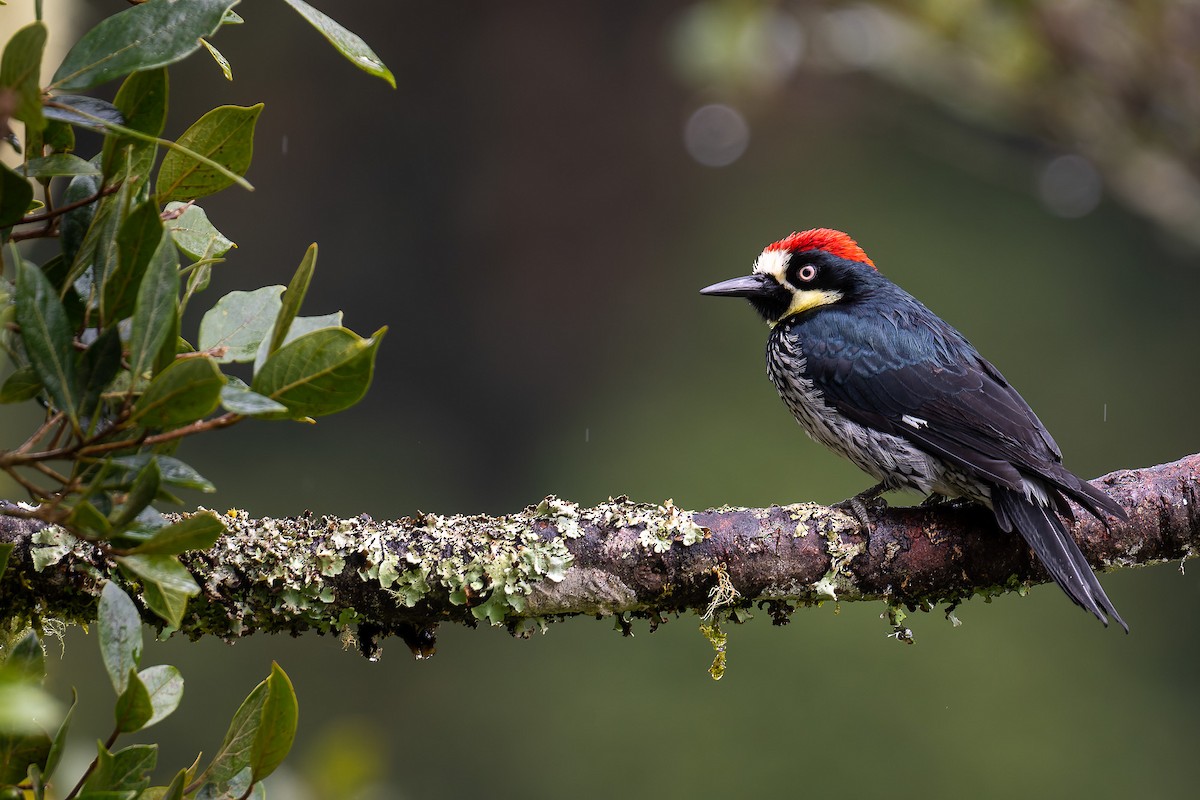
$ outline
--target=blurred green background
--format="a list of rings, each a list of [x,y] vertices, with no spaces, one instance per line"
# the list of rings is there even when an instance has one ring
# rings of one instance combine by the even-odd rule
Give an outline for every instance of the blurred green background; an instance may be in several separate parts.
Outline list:
[[[214,39],[235,68],[231,85],[202,54],[172,70],[171,137],[215,104],[266,102],[250,174],[255,193],[228,191],[204,203],[212,221],[238,244],[207,296],[287,281],[311,239],[322,248],[306,314],[345,310],[348,325],[364,333],[389,324],[372,392],[361,406],[313,426],[256,425],[186,445],[182,451],[221,491],[196,502],[263,515],[513,511],[552,492],[587,505],[618,494],[693,508],[846,498],[870,480],[802,435],[763,374],[764,327],[744,305],[699,297],[700,286],[746,272],[762,246],[796,229],[826,225],[850,231],[886,273],[959,328],[1023,391],[1082,476],[1170,461],[1198,449],[1196,341],[1200,217],[1188,216],[1192,140],[1175,129],[1199,101],[1189,82],[1154,77],[1196,68],[1178,53],[1200,29],[1195,13],[1130,24],[1120,3],[1066,4],[1088,18],[1072,30],[1095,47],[1077,51],[1054,26],[1030,23],[1047,4],[921,3],[874,6],[797,3],[342,3],[318,4],[368,41],[398,77],[397,91],[356,72],[281,3],[242,3],[246,23]],[[692,616],[623,639],[609,621],[574,620],[526,642],[496,630],[442,629],[438,657],[419,664],[395,641],[371,664],[330,638],[251,638],[233,645],[175,640],[148,645],[143,663],[177,663],[188,683],[181,711],[154,729],[165,774],[216,748],[237,704],[277,659],[293,678],[301,703],[301,732],[283,773],[267,783],[272,797],[716,797],[835,792],[847,796],[1191,796],[1200,711],[1197,574],[1166,565],[1102,576],[1133,633],[1105,630],[1051,587],[960,607],[955,629],[937,612],[910,616],[916,645],[893,642],[876,603],[798,611],[788,627],[772,627],[764,614],[730,631],[729,673],[717,684],[706,673],[712,653]],[[92,637],[72,630],[50,679],[60,697],[79,687],[75,763],[110,729],[110,690]],[[124,5],[108,0],[75,0],[81,26]],[[20,431],[29,419],[5,409],[4,427]]]

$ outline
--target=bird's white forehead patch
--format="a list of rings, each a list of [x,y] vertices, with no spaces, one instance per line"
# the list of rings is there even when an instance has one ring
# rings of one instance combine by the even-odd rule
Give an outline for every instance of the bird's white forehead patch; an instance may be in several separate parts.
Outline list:
[[[754,268],[755,273],[771,275],[781,284],[786,284],[785,274],[791,257],[790,251],[775,249],[768,249],[763,251],[755,261]]]

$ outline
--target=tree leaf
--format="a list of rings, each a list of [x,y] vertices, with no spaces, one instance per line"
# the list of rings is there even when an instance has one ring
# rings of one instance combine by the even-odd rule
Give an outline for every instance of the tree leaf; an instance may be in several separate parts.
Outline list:
[[[130,315],[134,310],[140,286],[153,257],[163,243],[164,229],[157,205],[152,199],[135,207],[122,222],[116,236],[117,250],[116,263],[103,281],[101,292],[101,314],[104,321],[111,324]]]
[[[125,691],[130,670],[135,670],[140,659],[143,646],[140,616],[132,601],[125,592],[112,581],[107,581],[103,587],[97,615],[98,635],[102,658],[113,686],[119,696]]]
[[[3,664],[10,673],[24,679],[36,682],[41,681],[45,675],[45,654],[38,636],[33,630],[29,630],[11,649]]]
[[[158,454],[143,453],[135,455],[113,458],[110,463],[128,473],[137,474],[151,459],[157,462],[162,482],[168,485],[210,493],[215,491],[215,486],[189,465],[174,457]]]
[[[114,99],[114,104],[125,118],[125,127],[156,137],[162,134],[165,124],[168,106],[169,82],[166,67],[135,72],[128,76],[122,84]],[[126,148],[131,148],[131,162],[134,179],[139,187],[149,179],[157,151],[156,143],[110,133],[105,139],[102,154],[102,162],[105,172],[111,174],[118,154]]]
[[[21,402],[35,397],[43,388],[41,381],[38,377],[37,372],[30,364],[16,370],[6,379],[0,389],[0,403],[12,403]]]
[[[275,285],[261,288],[250,292],[234,291],[221,298],[201,319],[198,346],[200,351],[210,351],[222,347],[228,348],[223,356],[215,356],[222,363],[252,361],[261,342],[269,334],[282,306],[280,295],[284,290],[283,286]]]
[[[179,628],[186,607],[187,599],[199,593],[199,587],[189,571],[173,555],[132,555],[116,557],[116,561],[139,578],[143,584],[143,598],[150,609],[175,628]]]
[[[77,408],[80,396],[75,368],[72,327],[56,292],[41,270],[18,258],[15,298],[16,318],[21,328],[21,338],[31,363],[56,406],[78,427]]]
[[[7,228],[19,222],[23,218],[30,207],[33,197],[33,189],[28,180],[11,169],[6,165],[0,163],[0,228]]]
[[[44,766],[50,751],[51,739],[45,732],[38,731],[28,733],[0,732],[0,785],[17,784],[25,779],[30,765]],[[0,685],[0,700],[6,707],[0,711],[1,720],[9,710],[22,713],[27,710],[18,706],[27,706],[29,699],[43,694],[39,688],[24,684]]]
[[[110,538],[113,532],[111,524],[106,516],[91,501],[81,499],[76,502],[67,518],[68,526],[83,535],[105,539]],[[107,500],[107,496],[99,495],[92,495],[98,501]]]
[[[381,78],[389,83],[394,90],[396,86],[394,76],[382,61],[365,43],[362,39],[326,15],[302,0],[284,0],[315,28],[345,57],[358,68],[370,74]]]
[[[140,730],[150,719],[154,712],[149,692],[141,680],[136,670],[131,669],[126,679],[126,689],[118,696],[114,709],[116,730],[122,733],[130,733]]]
[[[72,718],[78,699],[77,692],[72,688],[73,697],[71,705],[59,726],[52,741],[52,745],[49,751],[42,776],[44,781],[50,781],[60,761],[66,745],[66,740]]]
[[[298,720],[298,704],[293,685],[287,675],[277,663],[273,661],[270,675],[267,680],[268,692],[263,704],[260,723],[251,747],[250,760],[253,782],[258,783],[273,772],[282,762],[289,752],[295,737]]]
[[[318,250],[317,244],[313,243],[309,247],[286,290],[282,307],[275,321],[267,354],[269,356],[282,346],[293,321],[298,314],[314,273]]]
[[[45,26],[40,22],[34,22],[18,30],[9,41],[0,60],[0,87],[10,87],[16,95],[16,105],[11,114],[26,124],[27,129],[42,130],[46,123],[42,113],[42,102],[39,81],[41,63],[47,34]]]
[[[89,797],[116,800],[120,792],[130,792],[130,797],[149,785],[149,773],[157,764],[157,745],[132,745],[110,754],[103,744],[98,742],[98,754],[95,767],[84,786],[84,792],[77,796],[79,800]]]
[[[67,265],[73,264],[89,230],[97,208],[97,203],[89,203],[66,212],[61,223],[61,232],[63,259]],[[96,195],[100,188],[100,179],[90,175],[80,175],[72,179],[64,191],[61,204],[68,205]]]
[[[252,161],[254,128],[264,105],[260,103],[250,107],[220,106],[205,114],[179,137],[177,143],[220,164],[236,175],[244,175]],[[192,200],[212,194],[233,184],[231,177],[177,150],[170,150],[164,157],[157,176],[156,193],[160,204],[172,200]]]
[[[287,407],[271,399],[252,391],[245,387],[227,384],[221,391],[220,401],[223,408],[228,411],[246,416],[276,416],[287,413]]]
[[[218,407],[221,387],[225,385],[225,378],[211,357],[201,356],[176,360],[155,376],[134,407],[132,419],[145,427],[170,429],[200,419],[211,413]]]
[[[118,264],[118,231],[129,209],[132,186],[127,180],[128,172],[123,172],[118,175],[114,174],[113,181],[121,183],[116,192],[100,199],[72,262],[66,279],[75,286],[81,297],[91,301],[90,291],[82,290],[77,282],[80,277],[87,277],[90,268],[92,277],[98,284],[97,289],[103,286],[111,272]]]
[[[199,781],[209,788],[209,796],[218,797],[228,793],[234,783],[256,782],[276,768],[291,746],[298,714],[294,690],[284,671],[274,662],[270,676],[252,690],[235,713],[221,746]]]
[[[130,554],[161,554],[174,555],[190,550],[205,550],[211,547],[227,530],[223,522],[211,511],[201,511],[162,528],[150,539],[132,550]]]
[[[106,130],[105,123],[121,126],[125,121],[124,115],[116,106],[104,100],[86,95],[60,94],[52,97],[47,105],[43,106],[43,113],[47,119],[102,133]]]
[[[183,679],[178,669],[169,665],[157,665],[146,668],[139,673],[139,678],[147,689],[153,708],[153,715],[144,723],[143,728],[150,727],[173,713],[182,700],[184,685]]]
[[[361,399],[370,385],[376,352],[387,328],[381,328],[368,340],[344,328],[326,328],[301,336],[269,357],[252,381],[252,390],[284,404],[293,418],[326,415],[350,407]]]
[[[80,411],[82,416],[95,414],[102,393],[114,380],[121,367],[121,348],[119,330],[115,326],[106,329],[83,352],[78,354],[77,365],[77,373],[81,391]]]
[[[149,369],[172,328],[179,294],[178,256],[171,237],[163,236],[150,261],[137,294],[129,343],[130,371],[135,380]]]
[[[21,171],[29,178],[38,178],[64,177],[79,175],[101,175],[101,170],[90,162],[70,153],[58,153],[40,158],[30,158]]]
[[[167,223],[167,228],[171,233],[178,247],[192,260],[220,257],[237,245],[224,236],[211,224],[204,209],[194,204],[190,205],[178,202],[171,202],[166,205],[166,212],[172,212],[184,208],[180,215]]]
[[[150,460],[136,476],[120,511],[111,521],[114,528],[119,531],[127,526],[147,507],[153,502],[159,491],[161,477],[156,460]]]
[[[324,315],[296,317],[291,323],[288,332],[280,346],[285,345],[308,333],[325,328],[342,328],[343,313],[339,311]],[[269,340],[264,339],[258,350],[255,358],[253,370],[256,374],[266,360]]]
[[[218,49],[205,39],[201,38],[201,43],[207,50],[219,67],[227,80],[233,81],[232,69],[228,61]]]
[[[52,88],[68,90],[84,90],[135,71],[165,66],[183,59],[200,47],[199,38],[213,35],[228,11],[238,0],[190,0],[183,4],[165,0],[151,0],[106,18],[81,38],[66,56],[53,78]]]

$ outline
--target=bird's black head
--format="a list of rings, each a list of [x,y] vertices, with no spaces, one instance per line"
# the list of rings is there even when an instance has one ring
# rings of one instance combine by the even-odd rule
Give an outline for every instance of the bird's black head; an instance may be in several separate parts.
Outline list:
[[[853,303],[867,292],[878,276],[873,263],[848,234],[828,229],[815,229],[796,233],[767,247],[756,260],[752,274],[711,285],[701,290],[702,295],[745,297],[770,325],[788,317],[833,304]]]

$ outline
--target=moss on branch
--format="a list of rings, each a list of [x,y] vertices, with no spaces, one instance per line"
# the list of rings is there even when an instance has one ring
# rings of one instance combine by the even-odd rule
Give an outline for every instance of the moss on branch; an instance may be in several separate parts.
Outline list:
[[[254,633],[315,631],[355,636],[366,655],[375,654],[380,636],[400,635],[419,656],[432,653],[435,627],[444,622],[504,626],[518,636],[544,629],[548,621],[574,615],[644,617],[656,624],[664,615],[692,610],[738,617],[740,610],[756,604],[782,624],[797,607],[829,601],[883,600],[892,608],[929,609],[980,594],[995,595],[1047,580],[1019,538],[1000,534],[987,511],[978,507],[880,508],[869,536],[844,512],[810,503],[756,509],[727,507],[697,512],[620,498],[588,508],[550,496],[518,513],[496,517],[424,514],[392,521],[307,515],[282,519],[254,519],[240,511],[224,515],[230,532],[211,549],[182,557],[202,589],[183,617],[182,634],[232,639]],[[1130,512],[1130,522],[1110,529],[1082,514],[1072,529],[1090,563],[1099,568],[1140,565],[1191,557],[1200,539],[1200,458],[1200,454],[1158,467],[1114,473],[1096,481]],[[0,516],[0,540],[16,544],[0,589],[0,612],[9,619],[91,621],[103,580],[111,578],[138,589],[96,546],[34,521]]]

